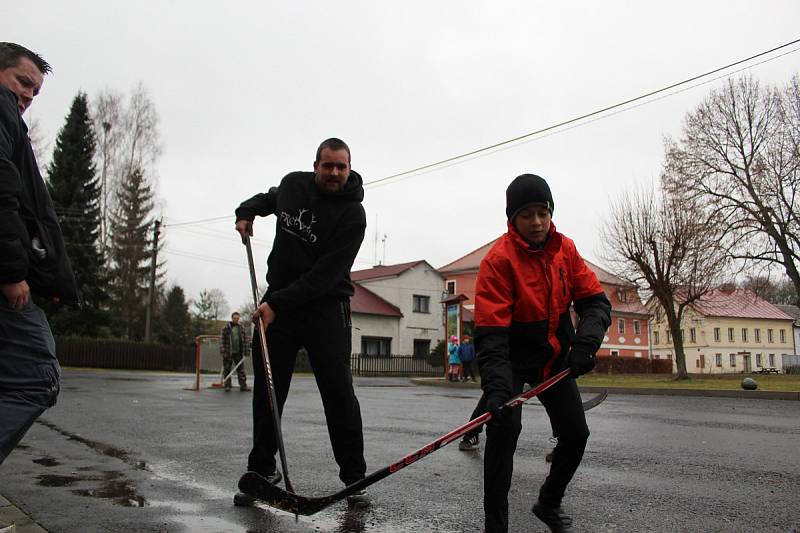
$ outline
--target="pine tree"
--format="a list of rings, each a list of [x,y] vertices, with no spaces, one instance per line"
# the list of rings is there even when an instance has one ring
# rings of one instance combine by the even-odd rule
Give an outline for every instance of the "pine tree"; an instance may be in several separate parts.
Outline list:
[[[116,327],[115,334],[126,338],[139,340],[143,338],[149,281],[150,264],[152,251],[151,230],[153,224],[154,194],[151,186],[140,168],[134,168],[127,178],[118,185],[115,202],[116,208],[110,220],[111,295]]]
[[[157,341],[166,344],[186,344],[190,342],[191,328],[191,316],[189,312],[189,304],[181,287],[174,285],[167,293],[156,317],[154,328]]]
[[[102,335],[110,321],[110,316],[105,307],[108,300],[107,285],[108,281],[103,268],[104,259],[99,240],[100,225],[99,184],[94,165],[95,139],[89,114],[86,93],[80,92],[74,98],[64,126],[59,133],[51,162],[47,170],[49,191],[58,214],[67,250],[83,300],[84,305],[79,309],[48,307],[51,317],[51,324],[55,334],[64,334],[95,337]]]

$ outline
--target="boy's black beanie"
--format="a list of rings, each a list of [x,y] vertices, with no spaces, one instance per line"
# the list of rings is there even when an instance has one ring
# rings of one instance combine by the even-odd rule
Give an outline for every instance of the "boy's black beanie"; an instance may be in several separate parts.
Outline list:
[[[515,178],[508,187],[506,193],[506,213],[509,221],[513,221],[517,214],[523,209],[530,206],[541,206],[547,208],[552,215],[554,207],[552,194],[546,181],[538,175],[528,174],[524,174]]]

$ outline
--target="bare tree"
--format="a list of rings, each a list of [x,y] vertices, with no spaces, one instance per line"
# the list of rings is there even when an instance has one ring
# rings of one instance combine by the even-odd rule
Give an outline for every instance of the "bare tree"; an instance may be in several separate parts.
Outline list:
[[[726,272],[725,254],[719,248],[719,227],[711,221],[696,216],[693,207],[685,203],[685,199],[670,195],[661,187],[657,190],[644,188],[624,193],[612,202],[608,216],[601,226],[602,256],[605,262],[616,274],[650,293],[651,308],[657,320],[665,317],[673,340],[677,370],[677,379],[688,379],[685,354],[681,333],[681,323],[685,310],[710,290]]]
[[[213,288],[208,290],[201,290],[198,300],[192,302],[195,309],[195,316],[202,320],[219,320],[227,314],[229,307],[227,300],[223,291],[217,288]]]
[[[27,121],[28,123],[28,134],[39,168],[43,169],[47,167],[49,163],[49,159],[48,155],[51,147],[48,141],[40,120],[36,117],[29,117]]]
[[[693,111],[686,116],[681,139],[668,142],[669,188],[685,197],[697,199],[695,203],[709,216],[721,220],[727,229],[721,240],[731,257],[749,264],[780,265],[794,285],[796,294],[800,294],[800,174],[800,156],[797,148],[800,137],[800,83],[796,74],[785,88],[763,87],[751,77],[730,80],[723,89],[714,91]]]
[[[161,152],[160,137],[158,129],[159,117],[154,105],[144,85],[140,82],[131,92],[128,98],[116,91],[106,90],[98,94],[92,104],[95,133],[98,141],[97,159],[96,163],[101,175],[101,209],[103,224],[101,230],[103,243],[108,244],[109,215],[113,209],[114,191],[124,179],[135,171],[142,171],[149,182],[154,183],[154,166]]]

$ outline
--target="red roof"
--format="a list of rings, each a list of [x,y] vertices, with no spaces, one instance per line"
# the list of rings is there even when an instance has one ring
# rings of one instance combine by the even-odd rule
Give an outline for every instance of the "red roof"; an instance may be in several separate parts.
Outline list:
[[[351,301],[351,311],[354,313],[378,315],[393,317],[402,317],[403,315],[399,308],[379,296],[373,292],[356,283],[353,284],[355,291]]]
[[[351,280],[355,282],[360,281],[374,279],[378,278],[393,277],[397,276],[402,273],[419,264],[424,262],[424,260],[420,260],[393,265],[381,265],[368,269],[351,272]]]
[[[481,261],[486,255],[494,244],[500,237],[499,237],[458,259],[438,269],[441,274],[463,271],[473,271],[477,272]]]
[[[760,298],[752,290],[739,288],[734,290],[713,289],[693,304],[695,310],[707,316],[739,318],[774,319],[794,321],[792,317],[774,305]]]

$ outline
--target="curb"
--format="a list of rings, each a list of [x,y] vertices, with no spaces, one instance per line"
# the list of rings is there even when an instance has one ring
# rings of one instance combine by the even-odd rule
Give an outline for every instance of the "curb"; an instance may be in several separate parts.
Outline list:
[[[34,521],[32,518],[10,502],[7,498],[0,494],[0,532],[6,533],[47,533],[47,531]]]
[[[580,391],[594,393],[606,390],[610,394],[635,395],[678,396],[689,397],[718,397],[752,399],[766,399],[777,400],[800,401],[800,392],[792,391],[763,391],[757,390],[753,391],[729,389],[667,389],[620,387],[613,387],[579,386]],[[435,386],[449,388],[480,388],[480,383],[448,382],[442,378],[410,378],[411,383],[422,386]]]

